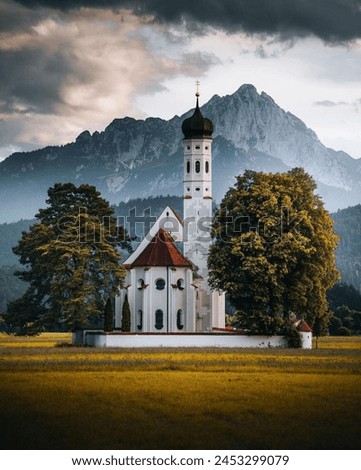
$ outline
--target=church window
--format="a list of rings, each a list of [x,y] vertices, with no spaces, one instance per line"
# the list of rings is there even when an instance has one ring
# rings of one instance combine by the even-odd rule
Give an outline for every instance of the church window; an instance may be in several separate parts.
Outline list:
[[[162,310],[161,309],[157,309],[155,312],[155,327],[158,331],[159,330],[163,329],[164,325],[164,321],[163,320],[164,314]]]
[[[176,318],[177,327],[180,331],[181,330],[184,328],[184,313],[182,309],[179,309],[177,312],[177,320]]]
[[[186,164],[187,173],[190,173],[190,161],[188,160]]]
[[[200,146],[198,145],[196,145],[195,148],[196,150],[200,150]]]
[[[142,330],[143,324],[143,312],[140,308],[137,313],[137,328],[138,330]]]
[[[155,285],[157,290],[163,290],[165,288],[165,284],[166,284],[164,279],[160,278],[155,281]]]
[[[200,167],[201,169],[200,162],[198,159],[195,163],[195,171],[196,173],[200,173]]]
[[[138,279],[137,283],[137,287],[140,291],[141,290],[144,288],[144,284],[145,284],[143,279],[139,278],[141,279]]]
[[[187,191],[189,192],[190,191],[190,187],[187,187]]]
[[[189,146],[187,146],[187,150],[191,150],[191,147]]]
[[[208,173],[209,173],[209,161],[206,161],[205,164],[205,172]]]
[[[200,187],[196,187],[195,189],[196,191],[200,191]]]
[[[208,150],[209,148],[209,146],[205,146],[205,150]]]
[[[183,290],[184,290],[185,284],[184,279],[180,278],[177,281],[177,285],[178,289]]]

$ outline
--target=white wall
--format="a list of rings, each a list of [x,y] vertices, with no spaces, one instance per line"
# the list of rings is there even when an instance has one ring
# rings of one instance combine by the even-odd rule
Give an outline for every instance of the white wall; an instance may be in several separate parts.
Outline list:
[[[300,335],[302,339],[302,349],[312,349],[312,332],[300,332]]]
[[[141,332],[151,332],[155,333],[164,332],[178,332],[176,319],[178,310],[184,311],[184,328],[179,331],[186,332],[195,332],[195,289],[193,285],[193,274],[190,268],[184,267],[153,267],[149,268],[139,267],[135,267],[127,272],[126,284],[131,313],[131,331],[138,333],[140,332],[137,327],[137,319],[138,311],[142,309],[143,315],[143,326]],[[116,300],[116,320],[115,324],[116,328],[121,328],[122,305],[124,300],[125,292],[124,288]],[[158,331],[155,327],[155,311],[158,309],[162,310],[164,315],[164,328]],[[165,285],[163,290],[156,290],[156,279],[164,279]],[[177,281],[182,279],[184,282],[184,286],[181,290],[177,286]],[[141,278],[144,282],[144,288],[139,289],[138,283]]]
[[[86,332],[85,337],[86,345],[90,346],[101,347],[135,348],[150,347],[211,347],[234,348],[287,348],[287,340],[282,336],[251,336],[231,334],[147,334],[138,335],[136,334],[109,333],[107,334]]]

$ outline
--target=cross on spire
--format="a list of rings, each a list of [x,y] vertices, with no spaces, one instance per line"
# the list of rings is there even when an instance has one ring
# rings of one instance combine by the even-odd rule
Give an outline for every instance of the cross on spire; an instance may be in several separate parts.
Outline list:
[[[196,96],[199,97],[200,95],[199,90],[200,82],[198,79],[195,83],[196,87]]]

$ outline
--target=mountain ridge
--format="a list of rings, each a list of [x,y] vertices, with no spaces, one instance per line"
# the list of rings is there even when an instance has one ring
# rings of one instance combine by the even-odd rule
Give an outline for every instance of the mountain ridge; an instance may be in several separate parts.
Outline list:
[[[92,134],[86,130],[79,134],[75,141],[61,146],[50,146],[30,152],[15,153],[0,163],[0,197],[2,208],[0,212],[0,222],[9,222],[24,218],[32,218],[38,208],[44,206],[47,188],[57,182],[87,183],[95,185],[106,199],[113,203],[134,198],[169,194],[182,196],[183,159],[181,122],[194,111],[190,110],[180,116],[176,115],[169,120],[153,117],[142,120],[130,117],[116,118],[102,131],[96,131]],[[213,192],[215,199],[219,202],[228,188],[234,184],[235,177],[247,169],[259,171],[286,171],[296,166],[302,167],[313,176],[318,184],[318,191],[324,199],[327,208],[332,211],[361,203],[361,159],[355,160],[346,153],[326,148],[320,141],[315,132],[296,116],[278,106],[272,98],[264,92],[258,93],[254,85],[244,84],[235,93],[222,97],[215,95],[201,107],[203,115],[211,119],[214,125],[213,142]]]

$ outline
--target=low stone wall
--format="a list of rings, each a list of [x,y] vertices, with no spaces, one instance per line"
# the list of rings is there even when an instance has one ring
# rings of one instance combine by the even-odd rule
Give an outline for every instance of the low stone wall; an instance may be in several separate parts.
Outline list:
[[[80,334],[74,333],[73,340],[73,344],[96,347],[134,348],[177,347],[196,347],[243,348],[287,348],[287,339],[283,336],[248,336],[243,334],[225,333],[178,333],[160,334],[145,333],[143,334],[114,332],[108,333],[97,331],[85,331]],[[304,349],[311,349],[312,345],[312,333],[301,333]]]

